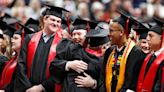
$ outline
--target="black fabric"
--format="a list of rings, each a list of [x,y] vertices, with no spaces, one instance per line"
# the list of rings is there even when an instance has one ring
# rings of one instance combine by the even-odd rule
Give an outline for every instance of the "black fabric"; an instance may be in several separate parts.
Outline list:
[[[122,9],[119,7],[118,6],[117,12],[121,14],[121,16],[116,18],[116,19],[113,20],[113,22],[117,22],[126,30],[124,31],[128,31],[128,32],[127,36],[130,32],[131,28],[133,24],[133,21],[131,19],[129,14],[126,13],[128,12],[126,12]],[[129,18],[129,23],[127,23],[127,21]],[[128,29],[127,30],[126,25],[128,25]]]
[[[94,29],[97,25],[98,24],[92,21],[85,20],[77,18],[76,18],[74,22],[73,21],[74,30],[83,29],[87,30],[87,28],[90,29]],[[87,25],[88,25],[88,26],[87,27]],[[72,29],[72,31],[73,31],[73,30]]]
[[[134,46],[129,55],[127,59],[125,73],[125,78],[124,83],[120,91],[121,92],[126,92],[127,89],[134,90],[135,92],[136,88],[136,87],[138,79],[139,72],[142,64],[145,57],[144,53],[142,51],[139,47],[135,46]],[[111,48],[107,49],[107,52],[106,50],[105,55],[103,63],[103,68],[101,73],[100,76],[99,84],[98,84],[100,92],[106,92],[105,81],[105,72],[106,66],[108,59],[109,56],[112,51],[113,48],[116,48],[112,46]],[[114,92],[113,90],[110,92]]]
[[[140,33],[139,40],[144,39],[146,39],[148,33],[142,33],[141,35]]]
[[[5,56],[1,55],[0,58],[0,74],[2,74],[2,72],[6,64],[6,63],[9,59]]]
[[[96,47],[104,44],[110,41],[108,37],[93,37],[89,38],[89,43],[91,47]]]
[[[11,82],[9,84],[2,88],[4,90],[6,91],[4,92],[14,92],[14,88],[13,90],[15,78],[16,71],[15,70],[12,76]],[[0,73],[1,75],[4,68],[5,67],[7,62],[10,61],[5,57],[1,56],[0,59],[1,63],[3,62],[5,63],[1,64],[0,63],[1,73]],[[15,59],[12,61],[13,63],[16,58],[15,56]]]
[[[47,6],[47,8],[44,13],[43,16],[48,15],[53,15],[57,17],[62,18],[62,12],[70,12],[65,9],[60,7],[57,7],[47,3],[45,3],[43,4]]]
[[[49,49],[52,43],[53,37],[49,39],[47,43],[44,42],[42,36],[41,38],[35,54],[34,57],[31,68],[31,71],[30,80],[27,76],[27,65],[26,61],[27,57],[28,50],[27,52],[28,44],[30,40],[33,35],[28,35],[25,39],[24,43],[22,49],[21,47],[20,56],[18,62],[17,68],[16,79],[14,87],[14,91],[17,92],[25,92],[25,90],[26,90],[32,86],[42,84],[46,91],[47,92],[54,92],[54,84],[51,78],[51,77],[48,79],[46,79],[46,69],[48,58],[48,54],[50,49]]]
[[[101,28],[97,26],[95,29],[91,29],[86,35],[86,37],[105,37],[109,35],[109,30],[106,30]]]
[[[150,30],[151,31],[155,32],[160,35],[162,35],[162,30],[163,32],[162,27],[163,29],[164,20],[162,20],[158,18],[154,17],[156,18],[153,18],[156,23],[156,25],[151,27]]]
[[[161,89],[164,90],[164,88],[161,87],[164,86],[164,85],[161,85],[162,75],[162,69],[164,66],[164,60],[159,66],[158,68],[154,82],[152,90],[152,92],[162,92]],[[156,58],[157,57],[153,54],[148,63],[146,67],[145,73],[145,77],[152,64],[155,60]],[[151,76],[150,75],[150,77],[151,77]]]
[[[6,91],[4,92],[14,92],[14,85],[16,73],[16,71],[13,72],[15,73],[13,73],[11,82],[2,89]]]
[[[82,46],[78,44],[74,44],[74,43],[66,39],[62,41],[61,42],[57,47],[57,54],[53,62],[51,63],[50,70],[51,73],[54,78],[54,81],[60,83],[62,83],[62,91],[60,92],[99,92],[91,88],[79,87],[78,88],[74,81],[74,80],[78,75],[85,76],[82,73],[80,74],[73,70],[66,71],[65,68],[66,63],[69,61],[78,60],[82,60],[88,64],[88,70],[84,71],[88,74],[94,79],[98,80],[100,71],[100,67],[102,62],[102,58],[96,56],[88,53],[84,50]]]

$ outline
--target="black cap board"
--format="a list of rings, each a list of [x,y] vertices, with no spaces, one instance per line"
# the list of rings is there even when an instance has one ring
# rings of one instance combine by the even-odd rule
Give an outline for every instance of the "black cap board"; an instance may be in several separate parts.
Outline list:
[[[156,17],[153,18],[156,24],[157,25],[152,26],[150,29],[150,31],[156,32],[157,33],[161,35],[162,35],[163,30],[162,29],[164,24],[164,20],[162,20]]]
[[[62,18],[63,11],[64,12],[69,12],[69,11],[63,8],[55,6],[45,3],[43,4],[48,7],[47,8],[43,13],[43,16],[48,15],[53,15],[57,17]]]
[[[87,29],[85,30],[90,29],[88,30],[93,29],[97,26],[97,23],[92,21],[80,19],[79,18],[75,19],[75,20],[73,24],[74,28],[74,30],[77,29],[75,30],[80,29]]]
[[[127,36],[129,34],[133,23],[133,21],[131,21],[130,17],[131,16],[127,14],[124,10],[119,7],[117,10],[117,12],[121,14],[120,17],[117,18],[113,20],[113,22],[117,22],[125,29]]]

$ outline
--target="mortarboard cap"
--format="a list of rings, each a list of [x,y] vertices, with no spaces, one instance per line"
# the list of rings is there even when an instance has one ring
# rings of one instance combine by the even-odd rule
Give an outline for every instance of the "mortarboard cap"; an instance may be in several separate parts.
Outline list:
[[[92,21],[85,20],[77,18],[74,22],[73,24],[74,28],[74,30],[77,29],[87,29],[85,30],[90,29],[95,29],[95,28],[97,25],[97,23]]]
[[[96,25],[98,26],[109,31],[109,22],[100,22]]]
[[[63,8],[54,6],[49,4],[43,4],[48,7],[47,8],[43,13],[43,16],[48,15],[53,15],[57,17],[62,18],[62,15],[65,10],[65,12],[69,12],[69,11]]]
[[[27,27],[26,26],[19,23],[20,27],[21,25],[21,30],[20,31],[16,31],[22,33],[22,30],[24,30],[25,34],[31,34],[37,32]]]
[[[160,35],[162,35],[163,31],[162,29],[164,24],[164,20],[162,20],[156,17],[153,18],[156,24],[157,25],[152,26],[150,29],[150,31],[152,31]]]
[[[142,23],[134,18],[131,17],[131,21],[132,20],[134,24],[133,25],[133,30],[137,32],[140,36],[139,35],[139,40],[142,39],[146,39],[148,32],[150,28],[149,24],[145,23]]]
[[[133,23],[130,18],[130,15],[125,12],[124,10],[119,7],[117,10],[117,12],[121,14],[120,17],[117,18],[113,20],[113,22],[117,22],[125,29],[127,36],[129,34]]]
[[[1,20],[0,21],[1,24],[0,27],[3,31],[3,33],[11,37],[12,37],[14,33],[16,30],[13,26],[6,23],[5,21]]]
[[[91,47],[97,47],[106,43],[110,41],[108,36],[104,37],[93,37],[89,38],[89,43]],[[96,42],[95,43],[95,41],[96,41]]]
[[[93,37],[105,37],[109,35],[109,30],[104,29],[97,26],[95,29],[91,29],[86,35],[86,37],[90,37],[88,38]]]
[[[10,25],[16,24],[17,23],[21,21],[16,18],[11,16],[12,15],[6,14],[5,14],[3,18],[3,21]]]
[[[162,47],[162,44],[164,36],[164,20],[163,20],[159,18],[155,17],[153,18],[156,23],[156,25],[151,27],[149,31],[152,31],[160,35],[162,35],[161,38],[160,47]]]
[[[26,29],[27,29],[28,32],[28,29],[31,29],[32,31],[37,32],[39,31],[39,21],[38,21],[32,18],[30,18],[26,21],[25,25],[24,25],[26,28],[25,28],[25,31],[26,31]],[[29,28],[27,29],[27,28]]]
[[[89,38],[89,43],[91,47],[96,47],[104,44],[110,41],[108,36],[109,34],[109,30],[104,29],[100,27],[96,27],[95,29],[91,29],[86,35],[87,38]]]

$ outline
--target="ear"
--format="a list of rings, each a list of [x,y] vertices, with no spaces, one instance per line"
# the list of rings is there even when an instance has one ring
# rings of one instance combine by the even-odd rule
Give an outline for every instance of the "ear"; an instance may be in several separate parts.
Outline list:
[[[44,24],[49,16],[47,15],[43,17],[43,22]]]
[[[120,36],[124,36],[122,35],[126,33],[122,30],[120,30]]]

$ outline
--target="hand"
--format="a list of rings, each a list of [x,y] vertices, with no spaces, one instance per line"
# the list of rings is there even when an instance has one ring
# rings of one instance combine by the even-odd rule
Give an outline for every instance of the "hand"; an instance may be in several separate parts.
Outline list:
[[[73,60],[75,61],[70,61],[66,64],[68,64],[68,68],[71,69],[72,69],[79,73],[83,72],[85,72],[83,71],[88,69],[88,64],[85,62],[81,60]]]
[[[34,86],[33,86],[30,88],[25,91],[27,92],[43,92],[44,89],[43,89],[42,85],[36,85]]]
[[[0,90],[0,92],[5,92],[5,90]]]
[[[75,83],[77,84],[77,87],[89,87],[93,88],[95,83],[95,81],[91,76],[84,72],[85,77],[81,76],[77,76],[75,79]]]

